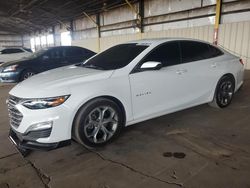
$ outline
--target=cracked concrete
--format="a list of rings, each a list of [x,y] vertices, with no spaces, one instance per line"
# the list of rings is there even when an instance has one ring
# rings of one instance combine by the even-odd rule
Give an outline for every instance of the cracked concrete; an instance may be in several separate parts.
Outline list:
[[[32,161],[28,160],[27,160],[28,161],[27,163],[31,165],[36,172],[37,176],[38,176],[45,187],[46,188],[50,188],[49,184],[51,180],[50,176],[49,176],[40,169],[41,168],[36,167],[36,166]]]
[[[158,181],[171,185],[176,185],[181,187],[184,185],[181,183],[176,182],[172,181],[169,181],[163,180],[159,178],[146,174],[143,172],[137,170],[132,167],[127,165],[123,163],[112,160],[105,157],[100,153],[92,150],[89,150],[89,151],[94,153],[99,156],[102,160],[108,161],[115,164],[119,165],[128,169],[131,170],[131,171],[139,174],[146,177],[151,178]]]
[[[223,110],[212,108],[207,105],[203,105],[179,112],[167,115],[126,128],[122,134],[115,142],[102,148],[94,150],[89,150],[74,142],[69,146],[48,152],[34,152],[24,159],[16,150],[7,138],[9,129],[7,112],[5,102],[8,92],[13,85],[0,85],[0,140],[1,144],[0,151],[0,188],[14,188],[18,187],[29,188],[49,188],[87,187],[96,188],[123,188],[127,187],[144,188],[149,188],[153,187],[162,188],[172,188],[181,187],[193,188],[208,187],[246,188],[250,187],[250,115],[250,100],[249,96],[250,92],[250,71],[247,71],[244,85],[241,91],[235,95],[233,102],[231,106]],[[187,155],[181,159],[173,157],[163,157],[165,152],[182,152]]]

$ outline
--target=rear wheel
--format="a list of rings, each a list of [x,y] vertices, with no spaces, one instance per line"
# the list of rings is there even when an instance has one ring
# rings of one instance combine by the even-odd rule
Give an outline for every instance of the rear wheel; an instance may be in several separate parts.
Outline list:
[[[209,104],[214,107],[221,108],[227,107],[231,103],[234,93],[235,86],[235,82],[233,77],[228,75],[226,75],[222,77],[218,83],[216,89],[213,101]]]
[[[82,107],[77,114],[74,123],[72,133],[74,138],[81,144],[91,147],[95,147],[102,146],[113,140],[114,138],[118,136],[122,129],[124,125],[124,117],[122,112],[120,108],[116,103],[111,100],[103,98],[98,98],[91,101]]]

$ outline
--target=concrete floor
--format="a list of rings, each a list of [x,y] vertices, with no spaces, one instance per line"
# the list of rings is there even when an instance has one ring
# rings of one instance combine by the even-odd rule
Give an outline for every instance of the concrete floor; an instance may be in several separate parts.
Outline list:
[[[5,102],[9,91],[12,86],[4,85],[0,85],[0,188],[17,187],[33,188],[45,187],[62,188],[67,187],[114,188],[126,188],[130,187],[143,188],[183,187],[198,188],[202,187],[211,188],[250,188],[250,76],[250,71],[247,71],[244,86],[235,96],[231,106],[223,110],[209,107],[208,105],[203,105],[148,121],[126,128],[122,135],[113,143],[103,148],[94,151],[90,151],[75,143],[69,146],[48,152],[34,152],[24,159],[16,150],[7,138],[9,127],[8,119]],[[168,157],[168,152],[180,152],[185,154],[184,158]]]

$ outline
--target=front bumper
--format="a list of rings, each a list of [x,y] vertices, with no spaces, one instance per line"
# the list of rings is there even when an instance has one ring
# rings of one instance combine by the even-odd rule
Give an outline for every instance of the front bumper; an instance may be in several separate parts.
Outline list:
[[[65,104],[55,107],[46,109],[32,110],[27,108],[22,105],[22,99],[12,96],[11,95],[7,101],[9,113],[11,130],[9,139],[20,149],[43,149],[48,150],[57,148],[68,144],[71,139],[71,131],[73,112],[72,108]]]
[[[15,83],[19,81],[19,72],[1,72],[0,75],[0,82],[9,83]]]
[[[71,144],[71,140],[66,140],[54,143],[40,143],[34,140],[25,140],[25,136],[20,133],[17,132],[11,129],[10,128],[9,138],[13,144],[18,148],[16,149],[23,150],[50,150],[66,146]]]

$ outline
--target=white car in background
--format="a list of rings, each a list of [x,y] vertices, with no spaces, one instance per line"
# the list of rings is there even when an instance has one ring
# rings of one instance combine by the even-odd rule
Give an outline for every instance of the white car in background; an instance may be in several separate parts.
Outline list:
[[[8,48],[0,49],[0,64],[11,61],[13,61],[21,59],[21,58],[30,56],[32,53],[33,52],[29,49],[21,47],[10,47],[12,48]]]
[[[34,76],[20,83],[11,90],[8,105],[11,125],[10,138],[20,149],[35,149],[39,148],[52,149],[66,144],[73,138],[80,143],[92,147],[100,146],[107,143],[119,135],[123,127],[156,117],[205,103],[209,103],[217,107],[224,108],[230,104],[234,94],[243,83],[244,66],[239,58],[219,48],[208,43],[196,40],[180,39],[169,39],[141,40],[115,46],[91,58],[82,64],[55,69]]]

